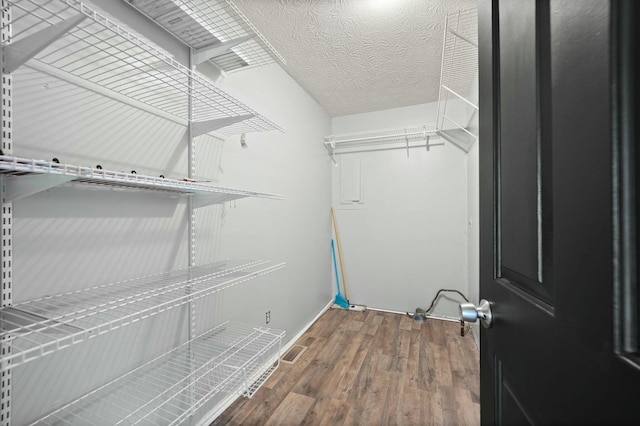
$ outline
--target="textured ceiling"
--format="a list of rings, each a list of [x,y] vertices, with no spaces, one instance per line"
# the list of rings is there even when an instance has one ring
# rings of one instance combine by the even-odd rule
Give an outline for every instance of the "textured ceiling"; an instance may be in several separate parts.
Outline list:
[[[436,101],[438,94],[445,15],[454,11],[476,7],[476,0],[234,0],[234,2],[285,58],[287,62],[285,67],[289,74],[334,117]]]

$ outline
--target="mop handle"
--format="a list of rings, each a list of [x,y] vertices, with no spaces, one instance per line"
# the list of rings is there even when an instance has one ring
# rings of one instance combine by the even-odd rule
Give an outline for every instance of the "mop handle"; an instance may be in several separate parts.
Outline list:
[[[340,238],[338,230],[338,226],[334,207],[331,207],[333,221],[336,238],[337,248],[341,266],[341,271],[343,282],[345,289],[345,296],[348,300],[348,287],[344,269],[344,264],[341,247]]]
[[[336,277],[337,288],[338,294],[340,294],[339,279],[338,271],[337,267],[335,250],[334,245],[334,241],[332,238],[331,243],[333,258],[333,260]]]

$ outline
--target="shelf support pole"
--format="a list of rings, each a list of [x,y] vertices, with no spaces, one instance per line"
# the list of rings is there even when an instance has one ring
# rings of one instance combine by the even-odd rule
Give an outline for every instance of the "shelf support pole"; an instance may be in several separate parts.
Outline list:
[[[2,176],[0,180],[0,195],[2,227],[2,255],[0,261],[0,306],[5,307],[12,306],[12,235],[13,203],[5,199],[5,193],[6,177]],[[1,148],[4,155],[12,155],[13,151],[12,133],[13,127],[12,92],[12,77],[11,72],[7,71],[5,65],[7,60],[5,47],[0,54],[0,69],[2,73],[0,83],[1,131]],[[12,372],[10,361],[3,361],[0,365],[0,426],[11,426],[11,393]],[[0,33],[0,40],[4,43],[10,43],[12,36],[11,26],[12,16],[12,9],[8,0],[1,0]],[[12,353],[11,336],[6,334],[0,341],[0,352],[4,360]]]
[[[1,279],[0,304],[3,308],[12,306],[12,220],[13,218],[11,201],[5,201],[5,191],[6,177],[0,177],[1,184],[0,193],[0,197],[2,197],[1,209],[2,225],[2,258],[0,262],[1,268],[0,273]],[[0,426],[11,426],[11,380],[12,376],[11,361],[5,358],[12,354],[11,335],[5,335],[0,342],[0,352],[4,361],[0,365]],[[3,137],[3,146],[5,145]]]
[[[187,99],[188,105],[187,147],[188,155],[188,178],[192,180],[195,176],[196,164],[195,147],[193,101],[194,82],[190,73],[188,81],[188,95]],[[188,264],[190,268],[196,265],[196,211],[194,204],[193,195],[187,200],[188,216]],[[196,337],[196,309],[195,300],[192,295],[187,304],[188,324],[188,339],[190,341]],[[189,343],[189,404],[193,405],[195,401],[195,387],[192,374],[195,368],[193,361],[193,349],[191,343]],[[194,60],[194,52],[192,48],[189,49],[189,69],[193,71],[195,67]],[[194,290],[191,284],[187,289],[187,293],[193,293]],[[191,276],[189,278],[191,282]]]
[[[194,126],[193,99],[194,82],[190,75],[189,79],[188,108],[188,122],[187,133],[188,155],[188,178],[193,179],[195,175],[196,163]],[[189,218],[188,227],[189,244],[188,247],[188,262],[190,268],[196,265],[196,212],[194,206],[193,197],[189,197],[188,204],[188,214]],[[190,301],[188,305],[189,307],[189,328],[188,339],[194,339],[196,330],[196,311],[194,301]],[[189,67],[192,71],[195,67],[194,62],[194,52],[190,49],[189,62]]]
[[[426,126],[423,126],[423,136],[425,140],[425,145],[427,153],[429,150],[430,152],[430,137],[427,133],[427,131]]]
[[[3,48],[3,57],[4,55],[3,68],[5,73],[11,73],[17,69],[40,52],[50,45],[56,40],[83,21],[87,16],[83,14],[78,14],[70,18],[61,21],[46,28],[21,39],[8,45]]]

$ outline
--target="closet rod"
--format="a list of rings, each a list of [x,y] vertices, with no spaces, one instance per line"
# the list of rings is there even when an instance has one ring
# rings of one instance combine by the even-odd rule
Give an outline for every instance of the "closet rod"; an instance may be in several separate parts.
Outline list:
[[[345,154],[357,153],[366,152],[372,152],[392,150],[403,149],[407,149],[407,146],[403,144],[402,146],[382,148],[366,149],[361,149],[351,150],[347,151],[335,152],[336,155]],[[416,145],[409,145],[408,149],[421,148],[425,148],[427,149],[436,146],[444,146],[444,143],[440,143],[434,144],[430,143],[428,144],[424,144]],[[402,142],[397,142],[400,143]]]
[[[337,141],[333,141],[333,140],[325,142],[331,144],[337,143],[339,144],[353,142],[359,142],[364,141],[385,139],[397,137],[402,137],[418,135],[436,136],[436,132],[433,130],[423,130],[425,131],[413,132],[408,132],[393,134],[374,136],[359,138],[345,139]]]

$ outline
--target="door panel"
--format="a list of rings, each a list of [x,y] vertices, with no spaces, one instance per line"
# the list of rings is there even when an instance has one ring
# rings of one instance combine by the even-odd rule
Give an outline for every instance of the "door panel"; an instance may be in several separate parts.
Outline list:
[[[550,132],[551,124],[549,119],[550,91],[551,84],[548,52],[549,40],[549,11],[547,3],[538,3],[534,0],[518,0],[499,3],[497,14],[494,19],[498,21],[497,38],[500,51],[496,58],[499,68],[497,79],[499,98],[499,130],[496,140],[496,154],[499,158],[496,171],[499,183],[496,189],[499,208],[497,213],[498,275],[540,299],[545,305],[553,306],[552,268],[545,268],[552,260],[552,244],[548,234],[551,230],[552,217]],[[501,14],[509,19],[500,19]]]
[[[499,386],[498,390],[499,396],[500,416],[499,423],[507,425],[528,425],[533,424],[532,420],[528,417],[527,412],[518,396],[518,392],[514,390],[518,387],[518,383],[512,380],[510,376],[502,369],[502,363],[497,362],[496,365],[498,374],[497,379]]]
[[[611,90],[617,86],[610,55],[618,49],[616,33],[619,2],[552,0],[479,0],[481,259],[480,297],[491,302],[494,318],[493,328],[481,330],[481,416],[484,424],[547,424],[640,423],[640,411],[636,410],[640,386],[640,368],[620,358],[621,326],[633,320],[619,313],[619,305],[636,303],[637,293],[618,285],[621,251],[620,223],[637,221],[618,212],[619,184],[616,174],[621,163],[612,117],[619,115],[617,101]],[[637,328],[625,333],[632,341],[637,335]]]
[[[541,266],[539,248],[540,221],[538,196],[539,192],[538,177],[538,139],[536,57],[535,14],[535,0],[515,0],[499,4],[498,16],[514,16],[509,19],[499,19],[500,69],[499,91],[500,101],[500,136],[498,140],[499,159],[498,172],[500,177],[498,192],[500,203],[500,227],[498,231],[501,238],[499,256],[501,276],[519,285],[534,291],[541,280]]]

